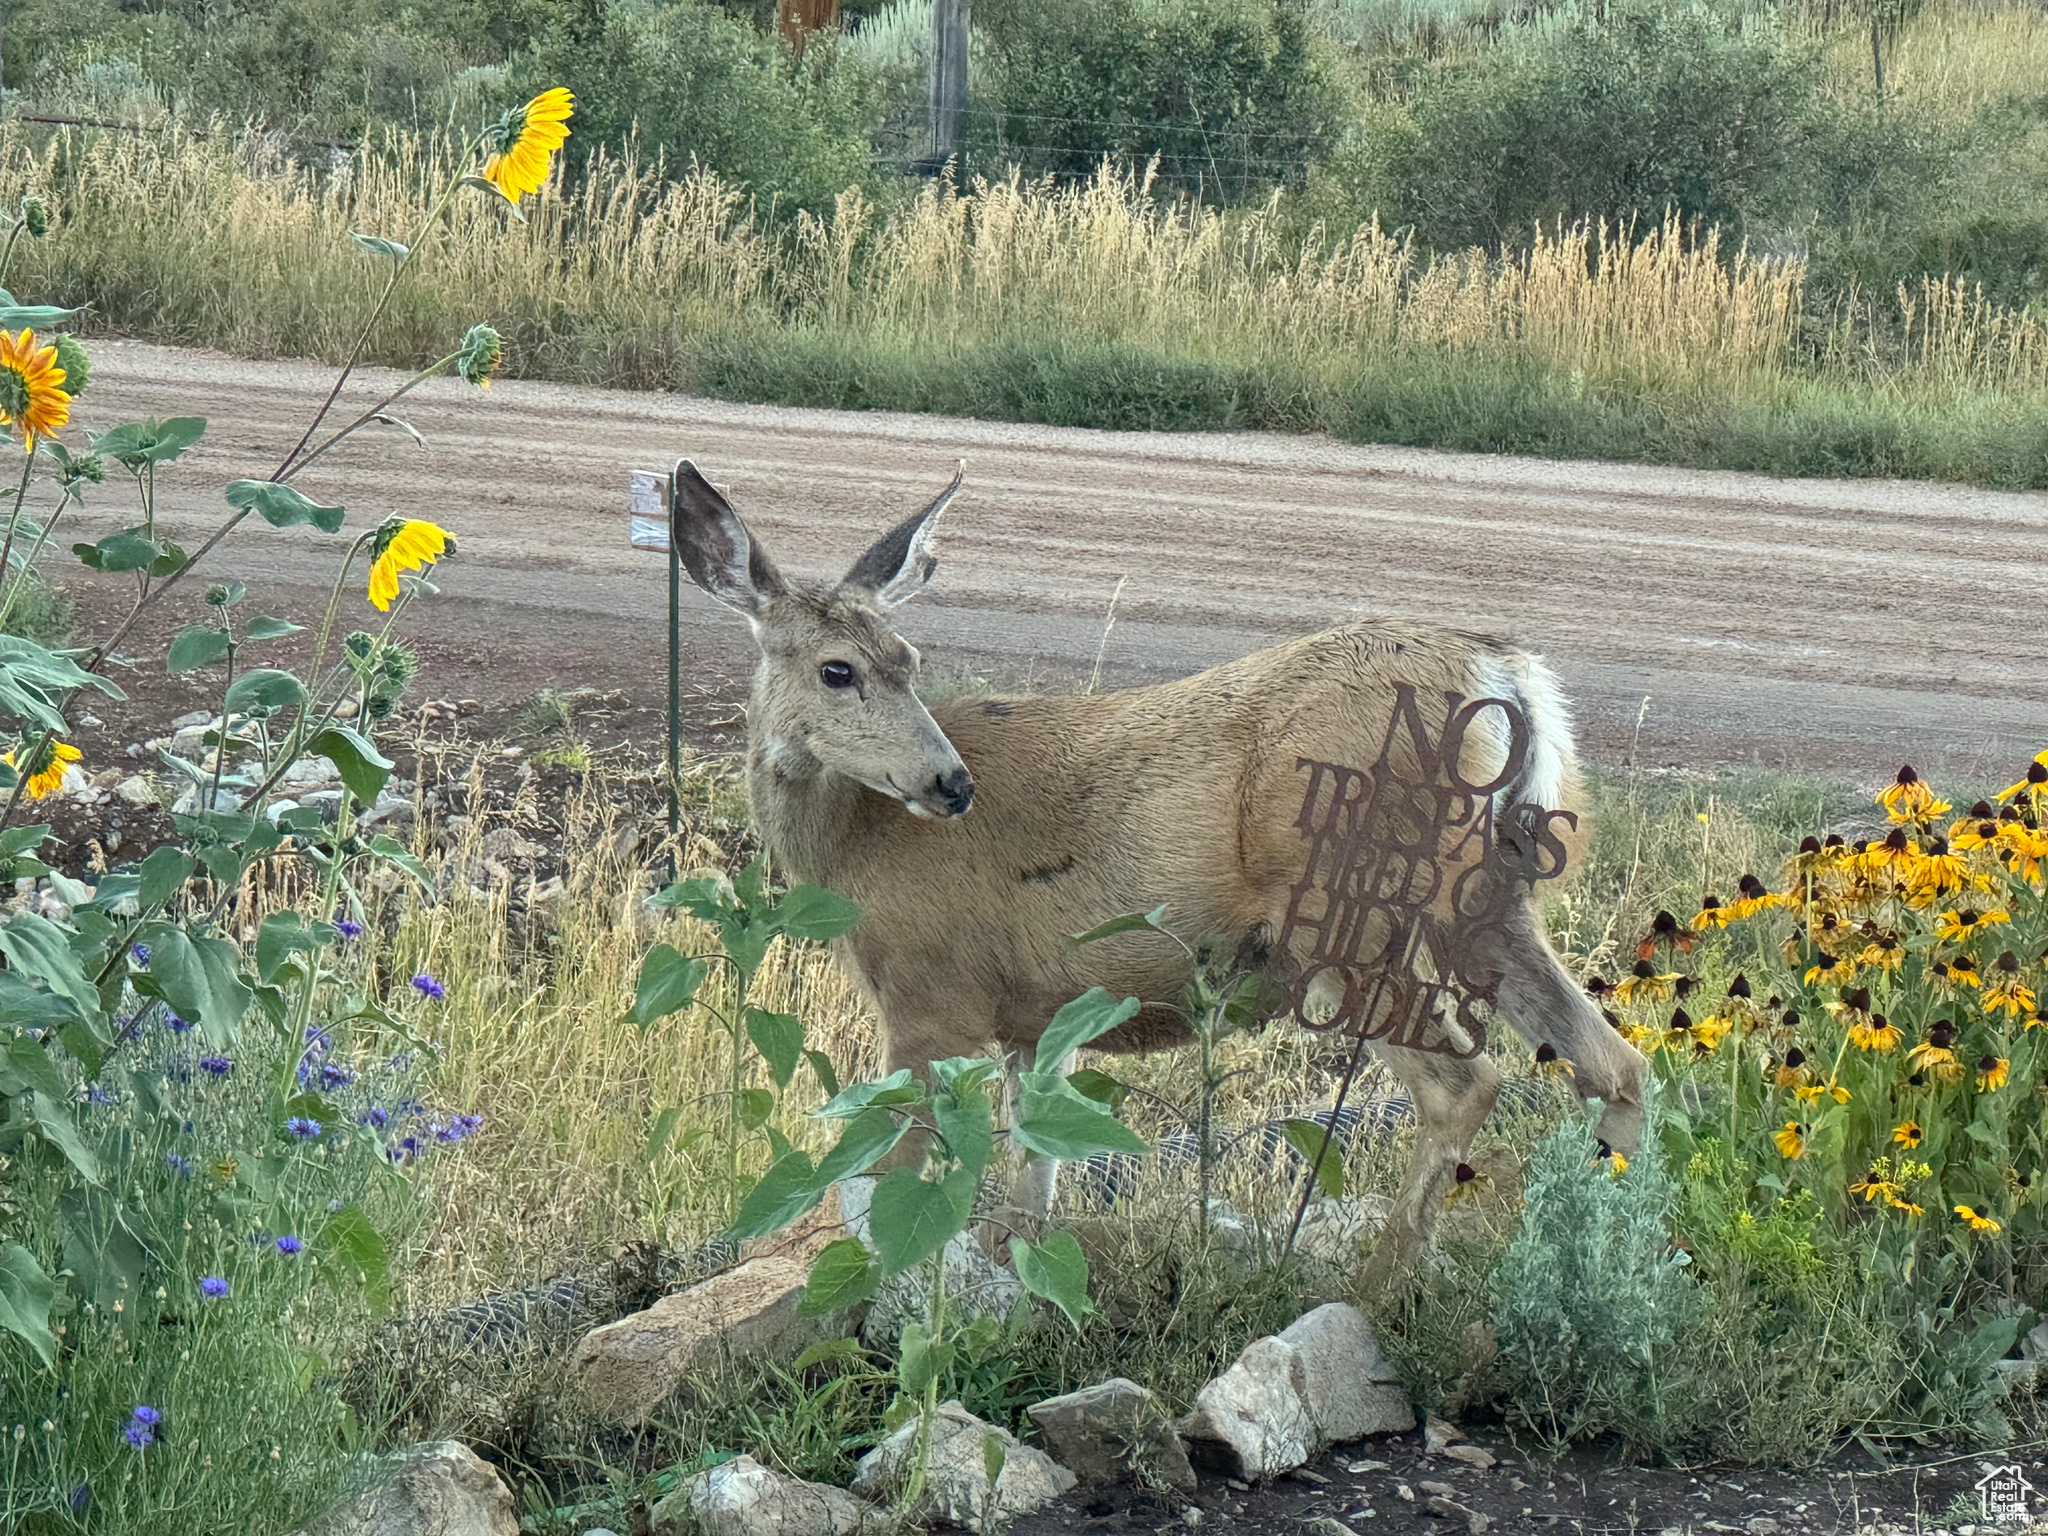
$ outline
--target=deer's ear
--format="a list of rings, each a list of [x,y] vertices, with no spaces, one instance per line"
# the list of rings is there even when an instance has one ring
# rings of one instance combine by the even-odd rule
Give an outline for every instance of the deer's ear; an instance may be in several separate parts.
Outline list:
[[[754,621],[760,620],[769,604],[787,590],[773,562],[726,500],[687,459],[676,465],[671,535],[684,568],[705,592]]]
[[[937,567],[936,527],[941,514],[960,490],[964,475],[964,463],[947,486],[932,502],[885,534],[860,556],[841,583],[842,588],[865,592],[883,607],[896,607],[921,591]]]

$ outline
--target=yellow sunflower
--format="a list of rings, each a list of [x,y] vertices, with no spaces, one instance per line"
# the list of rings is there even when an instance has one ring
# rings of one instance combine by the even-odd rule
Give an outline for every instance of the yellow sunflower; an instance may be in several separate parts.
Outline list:
[[[542,93],[523,107],[507,113],[491,131],[489,142],[493,150],[482,169],[482,177],[515,205],[522,196],[538,192],[545,185],[552,168],[554,154],[570,135],[566,124],[573,111],[574,95],[565,88],[557,87]]]
[[[451,542],[445,531],[434,524],[421,520],[392,519],[380,530],[373,552],[367,587],[368,600],[381,611],[388,611],[392,600],[399,595],[399,574],[412,570],[425,570],[449,550]]]
[[[32,330],[24,329],[15,337],[0,329],[0,425],[12,425],[21,433],[25,447],[32,450],[37,439],[53,435],[68,422],[71,396],[61,387],[67,379],[64,369],[58,365],[55,345],[40,346]]]
[[[2002,1225],[1987,1213],[1981,1213],[1970,1205],[1960,1204],[1954,1207],[1955,1213],[1971,1226],[1977,1233],[1994,1234],[2002,1231]]]
[[[48,754],[26,780],[26,793],[33,799],[42,799],[59,790],[63,783],[68,764],[79,760],[82,756],[80,749],[65,742],[54,741]],[[18,767],[15,752],[0,753],[0,761],[11,767]],[[0,339],[4,339],[5,332],[0,332]]]

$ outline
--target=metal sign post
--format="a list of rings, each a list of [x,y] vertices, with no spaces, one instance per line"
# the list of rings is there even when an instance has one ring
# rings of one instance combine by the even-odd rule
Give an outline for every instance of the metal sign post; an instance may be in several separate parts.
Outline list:
[[[679,553],[670,534],[673,518],[674,474],[667,472],[634,469],[629,478],[629,537],[632,548],[668,553],[668,691],[666,772],[669,845],[668,877],[673,880],[678,872],[680,733],[680,609],[681,565]]]

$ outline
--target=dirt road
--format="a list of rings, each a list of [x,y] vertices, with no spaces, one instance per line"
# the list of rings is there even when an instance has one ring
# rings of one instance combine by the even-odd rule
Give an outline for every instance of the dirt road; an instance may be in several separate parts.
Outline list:
[[[948,515],[942,568],[930,594],[904,610],[903,627],[935,671],[1062,686],[1101,666],[1111,684],[1185,673],[1292,634],[1370,613],[1421,617],[1501,632],[1551,658],[1575,695],[1589,755],[1617,762],[1640,732],[1639,761],[1697,767],[1753,763],[1872,777],[1907,759],[1982,781],[2048,743],[2048,497],[1915,484],[1818,481],[1351,446],[1283,436],[1106,433],[909,416],[790,410],[511,381],[483,393],[437,380],[404,403],[426,447],[389,428],[340,448],[299,483],[364,527],[396,510],[433,518],[461,536],[462,558],[442,572],[443,595],[417,608],[431,662],[454,667],[461,691],[506,699],[547,682],[659,692],[664,678],[665,558],[627,547],[626,472],[688,454],[729,492],[787,569],[832,574],[872,535],[932,494],[964,457],[968,487]],[[103,342],[76,420],[93,429],[143,415],[205,414],[213,423],[201,445],[164,477],[161,505],[188,548],[219,515],[226,480],[269,474],[331,381],[325,368]],[[266,610],[315,615],[332,576],[337,540],[250,524],[234,564]],[[736,692],[751,652],[742,623],[690,588],[684,595],[686,666],[694,683]],[[126,496],[111,484],[95,492],[85,522],[95,537],[130,521]],[[377,371],[353,380],[343,402],[361,408],[397,381]],[[197,581],[176,600],[196,613]],[[1106,643],[1105,615],[1124,581]]]

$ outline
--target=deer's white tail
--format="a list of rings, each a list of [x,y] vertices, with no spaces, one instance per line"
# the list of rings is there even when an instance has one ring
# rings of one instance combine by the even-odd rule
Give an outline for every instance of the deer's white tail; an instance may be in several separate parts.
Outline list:
[[[1553,671],[1538,657],[1515,649],[1481,656],[1474,665],[1472,696],[1508,698],[1520,706],[1529,727],[1529,740],[1520,773],[1496,795],[1496,804],[1503,808],[1518,801],[1530,801],[1549,809],[1560,808],[1575,776],[1575,756],[1570,705]],[[1504,758],[1507,744],[1500,743],[1500,752]]]

